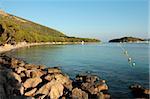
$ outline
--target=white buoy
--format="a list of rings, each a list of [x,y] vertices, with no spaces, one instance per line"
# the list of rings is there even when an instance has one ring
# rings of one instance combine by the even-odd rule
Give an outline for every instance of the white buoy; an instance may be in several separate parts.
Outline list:
[[[132,59],[130,56],[128,59],[129,63]]]
[[[82,41],[81,44],[84,45],[84,41]]]

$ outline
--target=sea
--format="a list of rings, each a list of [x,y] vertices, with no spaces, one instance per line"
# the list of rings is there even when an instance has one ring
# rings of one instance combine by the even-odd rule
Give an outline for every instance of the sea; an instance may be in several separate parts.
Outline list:
[[[59,45],[49,45],[33,46],[29,48],[22,48],[8,52],[6,53],[14,57],[22,59],[29,63],[45,65],[48,67],[57,67],[61,68],[63,72],[70,76],[71,80],[75,78],[77,74],[86,73],[96,75],[105,80],[106,80],[106,83],[109,87],[109,91],[108,91],[113,99],[119,98],[133,98],[133,96],[130,89],[129,88],[130,85],[135,84],[141,84],[144,88],[149,88],[149,60],[150,62],[149,55],[150,57],[149,48],[149,44],[143,43],[90,43],[88,44],[80,45],[82,44]],[[129,63],[128,58],[132,58],[131,59]],[[131,64],[134,63],[134,65]]]

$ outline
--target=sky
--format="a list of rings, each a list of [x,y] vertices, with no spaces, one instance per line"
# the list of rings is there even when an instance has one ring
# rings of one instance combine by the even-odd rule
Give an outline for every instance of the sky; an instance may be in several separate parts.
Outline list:
[[[148,22],[149,0],[0,0],[0,9],[4,10],[4,11],[23,18],[30,20],[35,22],[55,29],[60,31],[69,36],[84,37],[101,39],[103,41],[107,41],[114,38],[117,38],[125,36],[131,36],[135,37],[148,38]]]

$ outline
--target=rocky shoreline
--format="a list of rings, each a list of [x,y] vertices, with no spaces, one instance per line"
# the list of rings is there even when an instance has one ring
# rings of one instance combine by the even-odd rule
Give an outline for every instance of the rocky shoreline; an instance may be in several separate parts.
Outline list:
[[[77,75],[75,79],[71,79],[58,68],[56,67],[48,67],[40,65],[29,64],[21,60],[14,58],[9,57],[5,55],[1,55],[0,58],[0,80],[1,78],[0,87],[0,96],[4,98],[8,99],[8,97],[15,99],[15,98],[22,99],[35,99],[33,98],[40,99],[110,99],[110,95],[108,92],[108,87],[106,83],[106,81],[95,75],[83,74],[81,74]]]

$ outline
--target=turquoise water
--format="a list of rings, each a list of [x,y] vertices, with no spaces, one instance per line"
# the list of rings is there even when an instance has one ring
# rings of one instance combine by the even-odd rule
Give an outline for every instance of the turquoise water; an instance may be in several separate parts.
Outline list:
[[[134,83],[139,83],[148,88],[149,84],[149,51],[148,49],[149,45],[147,44],[121,44],[124,48],[128,50],[129,54],[134,60],[136,62],[136,66],[132,67],[128,64],[128,61],[126,56],[124,56],[122,49],[116,43],[110,44],[111,43],[100,44],[96,43],[98,44],[75,45],[48,45],[36,46],[28,48],[23,48],[7,53],[9,54],[16,57],[23,59],[29,63],[42,64],[49,66],[57,66],[59,67],[72,78],[74,78],[76,74],[81,73],[89,72],[90,73],[95,74],[106,80],[109,87],[109,91],[112,96],[112,98],[121,98],[132,97],[130,90],[129,91],[128,86]]]

